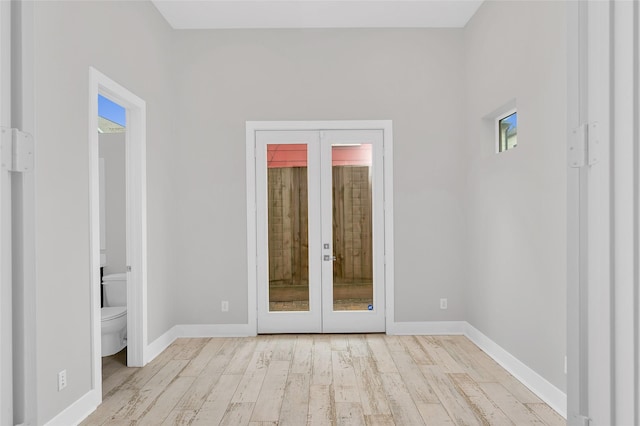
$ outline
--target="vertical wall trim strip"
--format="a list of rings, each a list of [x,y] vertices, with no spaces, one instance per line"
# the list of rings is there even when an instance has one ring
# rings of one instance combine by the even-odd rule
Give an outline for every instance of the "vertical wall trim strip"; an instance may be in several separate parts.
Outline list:
[[[615,271],[615,210],[614,205],[615,201],[614,197],[615,191],[615,177],[614,173],[615,167],[615,123],[614,119],[615,115],[615,86],[614,82],[615,68],[614,64],[615,58],[615,33],[614,29],[615,17],[614,1],[610,1],[608,5],[609,11],[609,25],[608,29],[609,35],[609,73],[610,77],[609,84],[609,123],[611,123],[609,130],[610,165],[609,170],[609,197],[608,201],[610,218],[609,224],[609,237],[610,249],[609,253],[610,269],[610,313],[609,317],[610,343],[609,349],[611,362],[609,366],[611,379],[610,388],[610,412],[611,424],[615,424],[616,420],[616,375],[615,364],[616,326],[615,320],[616,298],[615,280],[616,276]]]
[[[12,341],[12,284],[11,257],[12,251],[11,242],[10,204],[11,190],[10,174],[7,170],[0,168],[0,339],[3,343],[0,347],[0,424],[14,424],[13,413],[13,365],[12,354],[13,350]],[[12,2],[0,2],[0,127],[11,128],[11,21],[10,17]]]
[[[634,226],[633,284],[633,294],[634,310],[633,327],[635,328],[633,349],[634,353],[633,357],[636,361],[634,367],[634,398],[636,402],[634,404],[634,424],[640,424],[640,410],[638,402],[640,402],[640,375],[639,371],[640,367],[639,333],[640,329],[639,312],[639,287],[640,267],[639,263],[640,247],[640,195],[639,191],[640,177],[640,161],[639,157],[640,151],[639,144],[640,126],[639,120],[640,112],[640,88],[639,84],[640,60],[639,26],[640,16],[640,8],[637,2],[633,2],[633,21],[633,116],[633,140],[632,144],[634,152],[633,157],[634,207],[633,214]]]

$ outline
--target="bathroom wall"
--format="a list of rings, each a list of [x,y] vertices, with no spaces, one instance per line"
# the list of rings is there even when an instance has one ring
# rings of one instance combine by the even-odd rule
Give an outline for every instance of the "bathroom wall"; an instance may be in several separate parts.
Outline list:
[[[107,260],[104,270],[104,274],[126,272],[126,190],[125,145],[126,133],[107,133],[99,135],[99,156],[105,160],[105,217],[100,219],[105,221],[106,231],[105,252]]]

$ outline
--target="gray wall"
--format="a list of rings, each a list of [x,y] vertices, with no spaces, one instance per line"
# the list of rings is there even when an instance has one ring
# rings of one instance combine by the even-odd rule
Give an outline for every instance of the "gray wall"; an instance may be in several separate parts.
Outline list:
[[[465,125],[467,132],[465,152],[468,156],[467,212],[469,257],[467,281],[467,321],[559,388],[566,389],[566,378],[563,371],[566,348],[566,139],[566,5],[562,2],[485,2],[465,29],[466,59],[467,111]],[[495,154],[493,123],[482,118],[515,97],[518,110],[518,145],[514,150]]]
[[[235,30],[226,31],[177,31],[172,50],[176,56],[176,122],[181,129],[175,143],[185,148],[174,152],[175,181],[183,190],[175,202],[178,236],[174,266],[181,274],[181,285],[174,293],[177,323],[247,323],[246,209],[245,180],[245,121],[250,120],[299,120],[392,119],[394,128],[395,266],[396,321],[464,320],[462,253],[464,249],[463,169],[463,126],[460,113],[464,100],[463,34],[461,30]],[[230,300],[230,313],[220,313],[220,300]],[[449,298],[449,310],[439,310],[439,297]]]
[[[104,274],[120,273],[126,271],[126,172],[125,151],[126,133],[121,133],[99,134],[99,156],[105,160],[105,217],[100,219],[105,221],[106,235],[105,253],[107,258],[107,263],[104,268]]]
[[[175,324],[170,307],[172,278],[171,258],[173,254],[171,236],[173,218],[169,216],[172,197],[171,160],[174,145],[170,135],[172,131],[170,57],[171,51],[168,47],[171,29],[152,5],[144,2],[73,2],[36,2],[34,11],[35,79],[35,104],[37,153],[35,167],[36,193],[35,231],[36,235],[38,422],[44,423],[89,391],[91,384],[90,348],[89,249],[88,120],[89,66],[93,66],[147,101],[148,223],[148,253],[149,257],[148,292],[149,337],[151,341]],[[67,369],[68,387],[61,392],[57,392],[57,372]]]

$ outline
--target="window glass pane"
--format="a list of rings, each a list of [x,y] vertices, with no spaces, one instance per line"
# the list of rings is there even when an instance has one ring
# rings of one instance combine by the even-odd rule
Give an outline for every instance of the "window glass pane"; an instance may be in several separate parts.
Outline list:
[[[511,149],[517,146],[517,112],[514,113],[500,120],[499,121],[499,152]]]
[[[335,259],[333,271],[333,311],[358,310],[373,310],[373,276],[372,181],[371,177],[372,167],[372,144],[339,145],[332,145],[333,215],[333,242]]]
[[[102,95],[98,95],[98,131],[101,133],[120,133],[125,132],[126,122],[126,109]]]
[[[307,185],[307,144],[268,144],[267,149],[268,221],[269,307],[269,311],[309,311],[309,306],[308,204]]]

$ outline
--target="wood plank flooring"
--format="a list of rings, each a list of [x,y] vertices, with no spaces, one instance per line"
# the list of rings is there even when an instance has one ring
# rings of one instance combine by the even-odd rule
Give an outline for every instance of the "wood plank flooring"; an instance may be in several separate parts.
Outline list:
[[[126,368],[122,354],[103,359],[103,403],[81,425],[294,425],[400,425],[565,425],[565,420],[463,336],[389,336],[378,334],[361,335],[270,335],[246,338],[178,339],[145,368]]]

